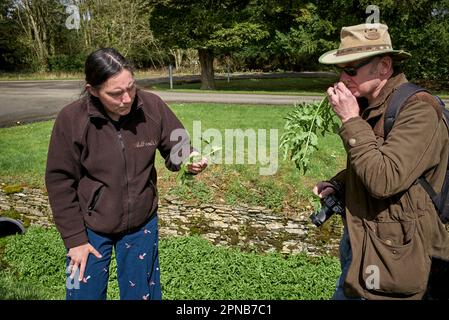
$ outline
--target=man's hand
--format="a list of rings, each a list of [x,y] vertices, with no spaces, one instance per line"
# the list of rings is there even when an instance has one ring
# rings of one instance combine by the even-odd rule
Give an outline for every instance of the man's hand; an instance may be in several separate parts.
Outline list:
[[[328,98],[331,105],[333,109],[337,116],[341,119],[342,123],[344,123],[350,119],[359,116],[360,109],[355,96],[351,92],[345,85],[343,82],[337,82],[333,87],[329,87],[327,91]]]
[[[319,197],[322,198],[324,198],[329,195],[335,192],[334,186],[331,183],[322,181],[322,182],[317,183],[313,189],[313,193]]]
[[[88,257],[91,252],[94,255],[98,258],[102,258],[101,254],[90,244],[89,243],[75,247],[69,249],[67,256],[71,258],[68,269],[71,273],[69,278],[74,278],[77,270],[80,269],[79,277],[79,281],[83,281],[84,277],[84,273]]]

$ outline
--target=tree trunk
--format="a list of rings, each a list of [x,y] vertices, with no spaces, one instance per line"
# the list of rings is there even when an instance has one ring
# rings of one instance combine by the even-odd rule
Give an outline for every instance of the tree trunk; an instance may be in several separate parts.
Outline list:
[[[32,35],[29,40],[32,45],[34,50],[37,57],[37,61],[39,66],[38,71],[46,71],[48,68],[48,54],[45,41],[46,41],[46,34],[44,22],[44,18],[39,16],[39,3],[34,6],[36,7],[30,7],[31,1],[24,1],[23,4],[24,13],[26,17],[28,23],[28,27],[31,31]]]
[[[170,49],[170,53],[171,53],[175,60],[175,69],[179,69],[181,67],[182,63],[182,59],[183,53],[182,49],[176,48],[178,49]]]
[[[214,73],[213,64],[214,58],[214,54],[212,50],[208,49],[198,49],[199,58],[200,62],[201,70],[201,84],[202,82],[201,89],[204,90],[215,90]]]

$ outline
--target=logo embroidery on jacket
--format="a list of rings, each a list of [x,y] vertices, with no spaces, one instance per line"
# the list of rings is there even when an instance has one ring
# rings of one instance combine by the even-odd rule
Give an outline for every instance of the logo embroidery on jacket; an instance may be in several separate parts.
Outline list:
[[[153,146],[157,145],[157,142],[153,140],[149,141],[142,141],[135,143],[135,148],[141,148],[146,147]]]

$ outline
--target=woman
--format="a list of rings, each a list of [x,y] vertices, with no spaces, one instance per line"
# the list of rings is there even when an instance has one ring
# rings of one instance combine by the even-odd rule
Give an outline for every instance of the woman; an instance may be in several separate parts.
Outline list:
[[[67,249],[67,269],[70,276],[67,280],[67,299],[106,299],[106,294],[112,250],[114,246],[117,262],[117,273],[121,299],[161,299],[158,253],[157,212],[158,201],[156,184],[157,178],[154,162],[157,148],[165,161],[166,168],[173,171],[179,170],[183,160],[189,157],[192,149],[183,126],[174,114],[158,96],[137,89],[131,66],[119,52],[109,47],[90,53],[85,62],[86,95],[62,109],[55,122],[49,148],[46,172],[46,184],[55,222]],[[188,166],[188,171],[194,174],[201,172],[208,164],[203,158],[200,162]]]

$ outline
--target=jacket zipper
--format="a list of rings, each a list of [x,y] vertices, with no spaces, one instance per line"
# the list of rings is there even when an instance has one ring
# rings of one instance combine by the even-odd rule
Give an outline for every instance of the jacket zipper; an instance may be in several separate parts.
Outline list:
[[[127,231],[129,231],[130,227],[130,214],[129,207],[130,209],[129,203],[130,205],[129,192],[129,187],[127,171],[127,167],[125,150],[125,146],[122,135],[121,130],[121,128],[119,132],[118,130],[118,139],[120,143],[122,153],[124,162],[125,170],[126,191],[128,197],[127,198]]]

